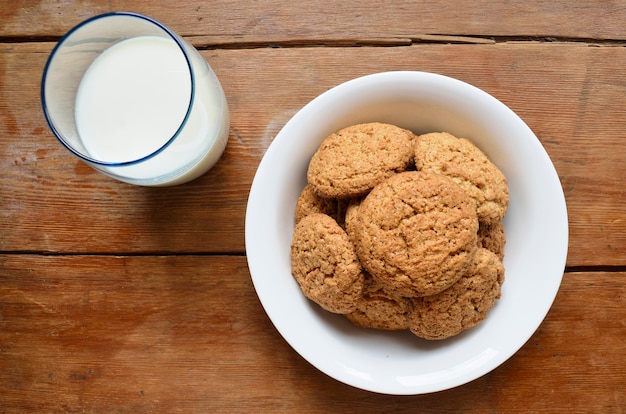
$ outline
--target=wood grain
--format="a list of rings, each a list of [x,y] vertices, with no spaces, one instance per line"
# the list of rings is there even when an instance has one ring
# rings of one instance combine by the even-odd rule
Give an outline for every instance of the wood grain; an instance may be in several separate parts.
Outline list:
[[[143,0],[21,0],[4,2],[0,8],[0,413],[50,412],[119,413],[167,412],[292,412],[554,413],[626,413],[626,298],[624,292],[626,276],[625,150],[626,128],[626,2],[545,0],[504,2],[495,0],[360,2],[270,0],[261,2],[187,0],[178,2]],[[452,76],[482,88],[509,106],[531,127],[553,161],[567,200],[570,238],[567,268],[559,293],[544,322],[517,353],[494,371],[464,386],[433,394],[399,397],[366,392],[338,382],[310,365],[285,342],[267,317],[254,291],[245,257],[244,225],[247,196],[258,164],[278,131],[302,106],[327,89],[358,76],[390,70],[422,70]],[[210,172],[190,184],[162,189],[135,187],[104,177],[69,155],[53,137],[43,117],[39,96],[42,69],[55,41],[87,17],[115,10],[135,11],[158,19],[198,47],[219,76],[227,96],[232,118],[229,143],[223,157]]]
[[[626,317],[626,297],[623,290],[624,273],[566,273],[561,289],[545,321],[519,352],[493,372],[464,386],[434,394],[408,397],[385,396],[359,390],[331,379],[302,359],[281,337],[266,316],[253,289],[244,257],[225,256],[149,257],[119,257],[4,255],[0,257],[2,272],[0,288],[0,383],[2,412],[293,412],[304,406],[309,413],[407,412],[418,406],[423,413],[489,412],[588,412],[621,413],[626,406],[623,386],[626,382],[624,333]]]
[[[533,42],[507,42],[487,45],[420,45],[392,48],[294,48],[203,51],[203,55],[211,63],[223,83],[232,114],[230,141],[223,157],[212,171],[191,184],[167,189],[136,188],[99,175],[68,154],[50,134],[41,112],[38,94],[42,68],[52,44],[7,44],[0,46],[0,78],[8,81],[0,91],[0,173],[3,184],[0,188],[0,228],[4,229],[0,242],[1,251],[99,253],[244,252],[244,221],[247,196],[257,166],[276,133],[297,110],[326,89],[357,76],[388,70],[425,70],[456,77],[486,90],[517,112],[538,136],[554,163],[566,195],[570,220],[570,252],[567,266],[626,265],[626,223],[623,206],[626,191],[622,181],[626,174],[623,144],[626,128],[626,81],[619,69],[626,60],[626,49],[619,47],[589,47],[577,44],[545,44]]]
[[[300,44],[339,42],[348,44],[371,43],[405,43],[414,39],[420,41],[423,35],[444,35],[482,37],[517,37],[570,38],[600,40],[626,40],[622,25],[626,18],[626,8],[623,1],[572,2],[565,0],[518,1],[508,2],[490,0],[472,1],[466,0],[456,1],[453,6],[448,1],[436,0],[418,2],[407,0],[388,2],[383,7],[379,1],[363,0],[357,4],[327,0],[304,3],[281,0],[271,0],[251,3],[232,0],[208,2],[197,0],[178,2],[156,2],[149,0],[89,0],[85,1],[20,0],[7,3],[0,11],[1,35],[11,37],[60,36],[87,17],[111,11],[134,11],[154,17],[184,36],[203,36],[208,45],[281,43]]]

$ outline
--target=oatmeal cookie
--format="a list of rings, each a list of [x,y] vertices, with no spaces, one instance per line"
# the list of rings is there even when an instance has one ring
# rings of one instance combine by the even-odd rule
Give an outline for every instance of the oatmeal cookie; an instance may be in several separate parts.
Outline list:
[[[364,268],[386,288],[406,297],[433,295],[446,289],[459,279],[472,262],[477,246],[478,222],[474,203],[465,191],[447,177],[427,172],[412,171],[396,174],[374,188],[360,204],[354,226],[356,251]]]
[[[348,198],[362,196],[370,190],[377,184],[396,172],[404,171],[412,162],[414,133],[393,125],[378,123],[367,123],[350,126],[328,136],[322,143],[310,161],[307,174],[308,182],[315,188],[319,195],[328,198]]]
[[[358,210],[363,198],[354,198],[349,200],[346,207],[344,219],[345,229],[351,241],[355,243],[354,236],[355,238],[355,226],[357,215]]]
[[[305,296],[330,312],[343,314],[351,312],[356,309],[357,301],[362,297],[364,282],[364,275],[353,246],[344,230],[328,215],[320,213],[313,213],[301,219],[294,231],[291,246],[291,253],[292,273]]]
[[[357,303],[357,309],[345,315],[351,322],[357,326],[367,328],[387,330],[404,330],[409,328],[408,318],[411,302],[411,300],[386,290],[382,285],[369,275],[365,274],[365,285],[362,298]]]
[[[469,140],[464,138],[458,138],[448,133],[442,132],[436,132],[418,136],[414,141],[415,149],[415,165],[418,170],[432,172],[450,177],[470,195],[475,200],[479,220],[486,223],[493,223],[501,220],[504,216],[508,207],[509,193],[505,176],[489,159],[482,151]]]
[[[301,219],[310,214],[317,213],[323,213],[333,218],[341,225],[343,225],[345,214],[345,210],[347,206],[347,201],[321,197],[310,184],[307,184],[301,192],[298,198],[295,210],[295,222],[298,223]]]
[[[446,339],[474,326],[484,319],[500,297],[502,284],[504,280],[504,267],[495,254],[481,247],[476,253],[472,265],[461,279],[449,288],[436,295],[414,299],[409,321],[411,332],[420,337],[432,340]]]
[[[491,224],[479,223],[478,238],[479,247],[485,248],[496,254],[501,261],[504,257],[504,249],[506,241],[503,223],[502,220]]]

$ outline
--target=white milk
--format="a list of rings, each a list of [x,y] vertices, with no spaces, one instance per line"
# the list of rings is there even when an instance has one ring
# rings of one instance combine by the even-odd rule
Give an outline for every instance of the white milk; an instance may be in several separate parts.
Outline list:
[[[154,36],[140,36],[119,42],[103,52],[89,67],[80,83],[76,97],[75,114],[77,129],[87,152],[95,159],[108,162],[122,162],[135,160],[151,154],[168,142],[183,122],[189,106],[192,86],[187,63],[178,45],[172,39]],[[141,163],[120,167],[98,167],[104,172],[124,181],[145,185],[174,185],[189,181],[201,175],[214,165],[226,146],[229,124],[227,104],[219,82],[200,54],[189,45],[184,45],[194,67],[195,81],[195,99],[191,113],[179,135],[160,153]]]

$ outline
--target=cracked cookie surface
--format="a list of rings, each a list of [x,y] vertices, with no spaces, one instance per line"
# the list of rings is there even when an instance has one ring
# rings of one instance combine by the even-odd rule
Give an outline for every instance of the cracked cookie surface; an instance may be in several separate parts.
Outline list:
[[[411,306],[411,300],[394,293],[387,290],[377,281],[370,275],[366,274],[364,291],[362,297],[357,303],[357,308],[352,312],[345,315],[351,322],[357,326],[366,328],[388,330],[404,330],[409,328],[409,313]]]
[[[478,218],[481,222],[492,223],[502,220],[508,207],[509,193],[505,176],[476,145],[466,138],[458,138],[446,132],[435,132],[417,136],[414,142],[415,148],[415,165],[418,170],[431,172],[443,175],[451,178],[475,200]]]
[[[364,195],[376,185],[395,173],[403,171],[412,163],[413,155],[413,140],[416,136],[411,132],[393,125],[381,123],[367,123],[347,127],[326,137],[310,161],[307,173],[308,183],[312,185],[321,196],[329,198],[349,198]]]
[[[485,248],[496,254],[501,261],[504,257],[504,249],[506,242],[504,227],[502,220],[491,224],[479,223],[478,238],[479,247]]]
[[[294,230],[290,251],[293,275],[305,296],[330,312],[342,314],[348,313],[356,309],[357,301],[362,297],[364,282],[364,275],[353,245],[345,232],[334,219],[324,213],[313,213],[301,219]]]
[[[446,339],[474,326],[486,318],[487,314],[493,307],[496,301],[500,297],[502,284],[504,280],[504,268],[497,255],[481,247],[477,252],[470,267],[460,280],[446,290],[435,295],[413,299],[413,307],[409,319],[410,329],[415,335],[426,339],[435,340]]]
[[[342,227],[348,202],[348,200],[340,200],[333,198],[329,198],[321,197],[310,184],[307,184],[300,193],[297,201],[294,216],[296,224],[297,223],[306,216],[314,213],[323,213],[328,215],[336,220]]]
[[[477,247],[478,222],[473,201],[462,189],[449,178],[432,173],[412,171],[396,174],[374,188],[360,204],[356,213],[356,222],[352,224],[357,254],[364,268],[386,288],[406,297],[433,295],[446,289],[459,279],[471,263]]]

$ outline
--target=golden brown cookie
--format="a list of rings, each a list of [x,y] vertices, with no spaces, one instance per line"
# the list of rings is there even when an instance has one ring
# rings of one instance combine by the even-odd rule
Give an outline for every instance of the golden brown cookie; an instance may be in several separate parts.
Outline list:
[[[491,224],[479,223],[478,240],[479,247],[485,248],[496,254],[501,261],[504,257],[504,249],[506,241],[503,223],[502,220]]]
[[[506,179],[504,175],[477,146],[467,139],[459,138],[444,132],[436,132],[418,136],[414,141],[415,149],[415,163],[418,170],[432,172],[450,177],[470,195],[477,203],[477,212],[479,220],[486,223],[493,223],[501,220],[504,216],[508,207],[509,195]]]
[[[295,210],[295,222],[298,223],[301,219],[310,214],[317,213],[323,213],[337,220],[340,210],[338,200],[333,198],[325,198],[318,195],[313,186],[307,184],[301,192],[298,198]]]
[[[459,279],[471,263],[477,247],[478,222],[474,203],[467,193],[447,177],[427,172],[405,172],[394,175],[374,188],[361,203],[358,209],[354,241],[358,256],[364,268],[386,288],[408,297],[431,295],[441,292]]]
[[[400,330],[409,329],[408,318],[411,304],[411,300],[384,289],[382,285],[366,273],[365,280],[365,285],[362,298],[357,303],[357,309],[345,315],[351,322],[357,326],[367,328],[387,330]]]
[[[410,329],[415,335],[426,339],[435,340],[446,339],[474,326],[486,318],[487,314],[493,307],[496,301],[500,296],[501,288],[504,278],[504,267],[496,255],[484,248],[480,248],[476,253],[471,266],[462,278],[449,288],[439,294],[413,299],[413,307],[409,319]]]
[[[344,222],[344,227],[351,241],[355,243],[354,239],[355,235],[355,226],[358,209],[363,198],[354,198],[349,200],[345,211]]]
[[[414,136],[411,132],[393,125],[378,123],[369,123],[350,126],[328,136],[322,143],[310,161],[307,174],[308,182],[314,186],[319,195],[328,198],[351,198],[363,195],[392,174],[403,171],[411,164],[413,156],[412,143]]]
[[[353,311],[362,295],[364,283],[364,275],[353,246],[344,230],[330,216],[320,213],[313,213],[301,219],[294,231],[291,246],[291,255],[292,273],[305,296],[315,302],[328,311],[343,314]]]

